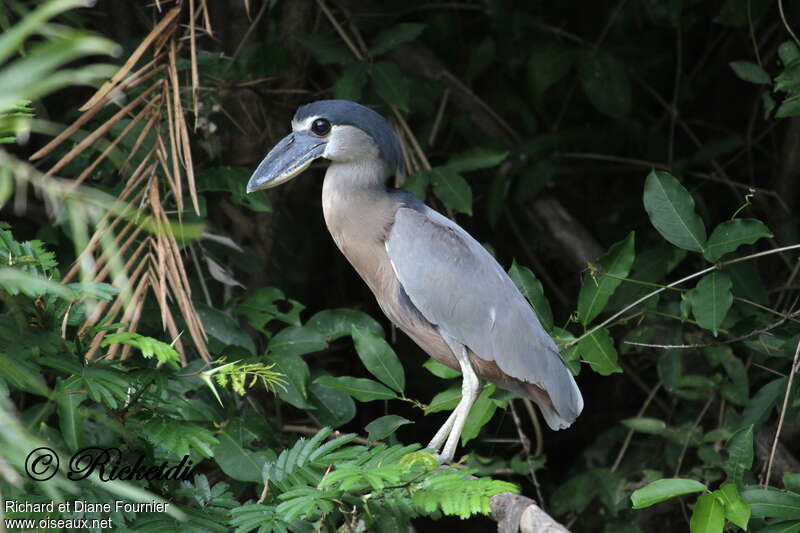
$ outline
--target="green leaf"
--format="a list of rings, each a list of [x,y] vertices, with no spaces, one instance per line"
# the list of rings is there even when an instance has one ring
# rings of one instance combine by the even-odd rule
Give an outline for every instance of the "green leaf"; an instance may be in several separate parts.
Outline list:
[[[266,360],[275,364],[275,370],[279,371],[285,377],[286,381],[284,388],[278,388],[278,396],[283,400],[300,409],[305,409],[311,407],[308,401],[308,383],[310,375],[310,370],[307,364],[301,357],[287,353],[267,354]]]
[[[436,376],[443,379],[450,379],[458,377],[462,374],[459,371],[452,369],[433,359],[429,358],[423,365],[423,367]]]
[[[722,533],[725,523],[725,510],[716,491],[714,493],[701,495],[698,499],[693,511],[690,523],[690,533]]]
[[[293,326],[301,326],[300,314],[306,306],[295,300],[286,298],[282,290],[275,287],[264,287],[249,295],[241,304],[236,307],[236,313],[245,317],[253,328],[263,332],[268,324],[273,320],[277,320]]]
[[[796,493],[800,493],[800,473],[783,472],[783,484],[786,489]]]
[[[752,466],[753,460],[753,425],[749,425],[736,431],[728,440],[726,444],[726,448],[728,452],[728,459],[724,462],[722,466],[727,475],[727,480],[737,485],[741,485],[743,480],[744,472],[748,471]]]
[[[534,310],[544,329],[549,332],[553,327],[553,318],[551,309],[548,301],[544,295],[542,285],[533,272],[525,266],[521,266],[514,261],[508,272],[510,277],[522,294],[528,299]]]
[[[367,369],[382,382],[399,393],[404,392],[405,378],[403,366],[392,348],[383,338],[366,329],[352,325],[352,336],[359,357]]]
[[[618,355],[608,329],[603,328],[583,338],[577,345],[577,351],[581,359],[589,363],[592,369],[596,372],[605,376],[615,373],[621,373],[622,370],[618,363]]]
[[[737,76],[741,79],[748,82],[756,84],[770,84],[772,80],[768,73],[759,65],[748,61],[732,61],[729,64]]]
[[[65,379],[58,379],[54,392],[56,396],[59,427],[65,442],[71,452],[75,452],[82,447],[85,433],[85,418],[80,409],[80,405],[86,398],[86,394],[81,391],[82,380],[76,376]]]
[[[227,425],[222,432],[216,434],[219,442],[213,449],[214,459],[226,475],[239,481],[260,483],[262,470],[265,464],[276,459],[275,453],[271,450],[253,451],[246,448],[246,444],[251,441],[256,440],[259,436],[250,433],[241,420],[237,419]]]
[[[482,391],[471,408],[464,426],[461,436],[461,446],[465,445],[479,434],[481,428],[490,421],[497,408],[497,404],[491,399],[491,395],[495,392],[495,385],[488,385]]]
[[[413,422],[405,418],[395,415],[386,415],[375,420],[366,425],[365,429],[368,431],[368,439],[371,443],[385,438],[395,432],[400,426],[408,424],[413,424]]]
[[[800,494],[769,488],[765,488],[758,486],[751,486],[745,488],[741,493],[742,499],[749,504],[753,518],[763,518],[800,519]]]
[[[704,256],[711,262],[715,262],[726,254],[734,251],[740,246],[744,244],[752,244],[763,237],[769,238],[773,236],[765,224],[756,219],[735,219],[723,222],[716,227],[707,241],[705,247]]]
[[[800,100],[797,96],[794,96],[790,99],[788,99],[781,103],[775,115],[776,118],[787,118],[796,116],[800,115]]]
[[[375,381],[365,378],[356,378],[348,376],[335,377],[326,375],[315,378],[314,383],[342,391],[347,393],[360,402],[366,402],[376,400],[380,400],[393,399],[397,397],[395,393],[383,385]]]
[[[472,215],[472,189],[464,178],[447,167],[435,167],[429,172],[430,180],[433,186],[433,192],[444,204],[447,207],[468,215]]]
[[[327,387],[316,383],[312,383],[309,388],[309,400],[312,406],[315,410],[313,411],[315,419],[322,425],[330,426],[335,428],[343,425],[351,421],[356,416],[356,405],[352,397],[347,393],[343,391]]]
[[[652,224],[667,241],[680,248],[692,251],[703,252],[706,241],[706,231],[703,221],[694,210],[695,204],[691,194],[682,186],[678,180],[667,172],[653,170],[647,177],[644,189],[644,206]]]
[[[705,485],[693,479],[677,478],[665,478],[654,481],[643,487],[634,491],[631,495],[631,500],[634,509],[642,509],[672,498],[678,496],[707,490]]]
[[[461,386],[455,385],[439,393],[437,393],[424,410],[425,415],[446,410],[453,410],[461,399]]]
[[[716,337],[719,328],[724,320],[733,302],[732,283],[726,272],[713,271],[702,278],[694,289],[690,290],[689,297],[692,308],[692,312],[698,323],[703,328],[712,331]]]
[[[575,55],[570,49],[556,42],[548,42],[533,46],[527,65],[527,74],[528,84],[536,99],[540,99],[546,90],[563,78],[573,66]]]
[[[497,166],[505,160],[509,153],[508,151],[489,148],[476,147],[463,152],[450,158],[444,167],[456,173],[473,171]]]
[[[318,63],[322,65],[328,65],[333,64],[344,65],[352,62],[353,58],[352,53],[348,50],[339,37],[332,32],[328,31],[318,33],[297,35],[293,37],[306,49],[307,49]]]
[[[256,350],[254,342],[248,334],[244,332],[232,317],[221,311],[202,304],[195,304],[200,318],[207,334],[221,344],[220,350],[228,346],[236,346],[242,348],[252,355],[255,355]]]
[[[366,329],[376,335],[383,336],[384,332],[382,327],[376,320],[366,313],[352,309],[342,308],[338,309],[330,309],[321,311],[312,316],[306,323],[306,327],[314,330],[323,335],[328,342],[332,342],[343,337],[350,336],[354,325],[362,329]]]
[[[619,278],[627,277],[633,264],[635,256],[635,250],[634,246],[635,238],[634,232],[630,232],[625,239],[614,244],[598,261],[599,273],[595,276],[590,272],[584,275],[578,299],[578,316],[582,324],[586,326],[603,311],[609,300],[617,288],[623,282]]]
[[[786,391],[787,381],[787,377],[782,377],[774,380],[763,386],[752,398],[742,414],[742,418],[741,423],[743,426],[752,424],[757,426],[766,420],[771,410]]]
[[[323,350],[329,346],[323,334],[310,327],[302,327],[290,326],[281,330],[270,340],[269,347],[269,353],[273,355],[296,356]]]
[[[211,431],[197,424],[164,417],[154,417],[144,422],[137,428],[140,436],[155,445],[161,446],[168,451],[173,453],[179,457],[189,454],[190,447],[208,458],[213,457],[213,449],[219,442]]]
[[[334,98],[353,101],[357,101],[361,100],[364,85],[366,84],[369,67],[368,63],[364,62],[357,62],[347,66],[343,69],[341,74],[334,84],[333,89]]]
[[[665,421],[659,419],[646,417],[639,417],[635,418],[631,418],[622,420],[621,423],[630,429],[641,433],[657,435],[661,433],[667,426]]]
[[[795,60],[795,59],[800,58],[800,48],[795,42],[791,40],[787,40],[781,44],[778,48],[778,54],[783,65],[787,65]]]
[[[382,62],[378,62],[373,65],[371,74],[374,87],[379,96],[387,103],[395,106],[400,110],[404,112],[410,112],[411,84],[395,63]]]
[[[751,513],[750,508],[740,495],[736,484],[732,483],[724,483],[716,493],[721,496],[724,506],[725,516],[727,520],[741,528],[746,532]]]
[[[382,31],[377,36],[373,47],[369,51],[371,56],[377,56],[385,53],[404,43],[414,41],[425,29],[428,25],[419,23],[400,23],[393,27]]]
[[[118,343],[132,346],[140,350],[142,354],[146,359],[155,356],[160,363],[167,363],[177,368],[180,357],[176,350],[170,345],[156,339],[131,332],[120,332],[106,335],[100,345],[102,347],[106,347],[112,344]]]
[[[598,111],[613,118],[622,118],[628,115],[631,103],[631,91],[629,78],[624,64],[613,56],[602,51],[593,50],[585,53],[580,62],[578,74],[583,90],[589,100]]]
[[[758,529],[756,533],[800,533],[800,520],[790,520],[788,521],[773,521],[768,526]]]

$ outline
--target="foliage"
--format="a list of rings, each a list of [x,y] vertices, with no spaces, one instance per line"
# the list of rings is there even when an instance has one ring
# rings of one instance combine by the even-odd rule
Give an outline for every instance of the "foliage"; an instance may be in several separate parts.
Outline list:
[[[51,0],[0,6],[0,427],[0,491],[5,499],[169,500],[171,514],[113,513],[119,531],[438,531],[445,518],[488,514],[492,495],[520,489],[575,531],[796,531],[800,526],[800,482],[792,469],[800,450],[797,286],[800,50],[793,33],[799,7],[787,1],[651,2],[568,4],[483,2],[445,3],[251,2],[206,0],[85,6],[79,0]],[[318,179],[307,175],[276,191],[246,195],[246,179],[303,102],[324,97],[356,99],[377,109],[396,126],[408,171],[395,182],[455,219],[489,248],[530,303],[581,387],[587,405],[573,430],[541,433],[518,396],[493,383],[484,385],[461,434],[462,465],[439,466],[435,456],[421,448],[460,399],[459,372],[421,355],[410,340],[395,331],[329,240],[318,204]],[[191,475],[179,480],[71,481],[63,475],[35,484],[24,475],[27,453],[48,445],[64,457],[84,447],[116,447],[148,464],[191,462]]]

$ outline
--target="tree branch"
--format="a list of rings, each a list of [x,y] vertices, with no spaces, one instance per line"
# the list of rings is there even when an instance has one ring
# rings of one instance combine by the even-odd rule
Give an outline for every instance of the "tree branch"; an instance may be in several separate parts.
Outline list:
[[[535,501],[527,497],[509,492],[494,495],[491,499],[491,506],[492,518],[498,522],[498,533],[570,533],[568,529],[542,510]]]

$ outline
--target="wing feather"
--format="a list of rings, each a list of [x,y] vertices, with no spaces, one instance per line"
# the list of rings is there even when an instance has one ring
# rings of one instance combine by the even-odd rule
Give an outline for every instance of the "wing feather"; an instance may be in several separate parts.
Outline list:
[[[547,391],[561,420],[556,425],[563,427],[570,425],[582,410],[583,400],[571,374],[562,362],[552,338],[545,332],[534,312],[507,274],[486,249],[454,222],[421,204],[399,207],[386,243],[386,248],[396,275],[411,301],[427,320],[469,348],[482,359],[495,362],[507,374],[522,381],[532,383]]]

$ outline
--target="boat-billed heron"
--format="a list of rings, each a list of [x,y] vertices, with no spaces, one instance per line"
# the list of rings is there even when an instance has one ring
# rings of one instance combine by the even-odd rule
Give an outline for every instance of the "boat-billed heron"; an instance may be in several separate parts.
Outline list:
[[[533,310],[495,258],[459,225],[424,204],[410,192],[391,187],[386,183],[394,173],[404,171],[400,141],[388,123],[376,112],[355,102],[325,99],[299,107],[292,121],[292,131],[270,151],[247,183],[248,192],[280,185],[298,175],[319,157],[330,161],[322,186],[322,204],[325,221],[335,243],[370,288],[386,316],[435,360],[463,373],[461,401],[429,444],[445,460],[452,459],[468,414],[479,392],[481,378],[536,401],[549,427],[556,430],[571,426],[583,408],[583,399],[573,377],[563,363],[553,340],[544,330]]]

